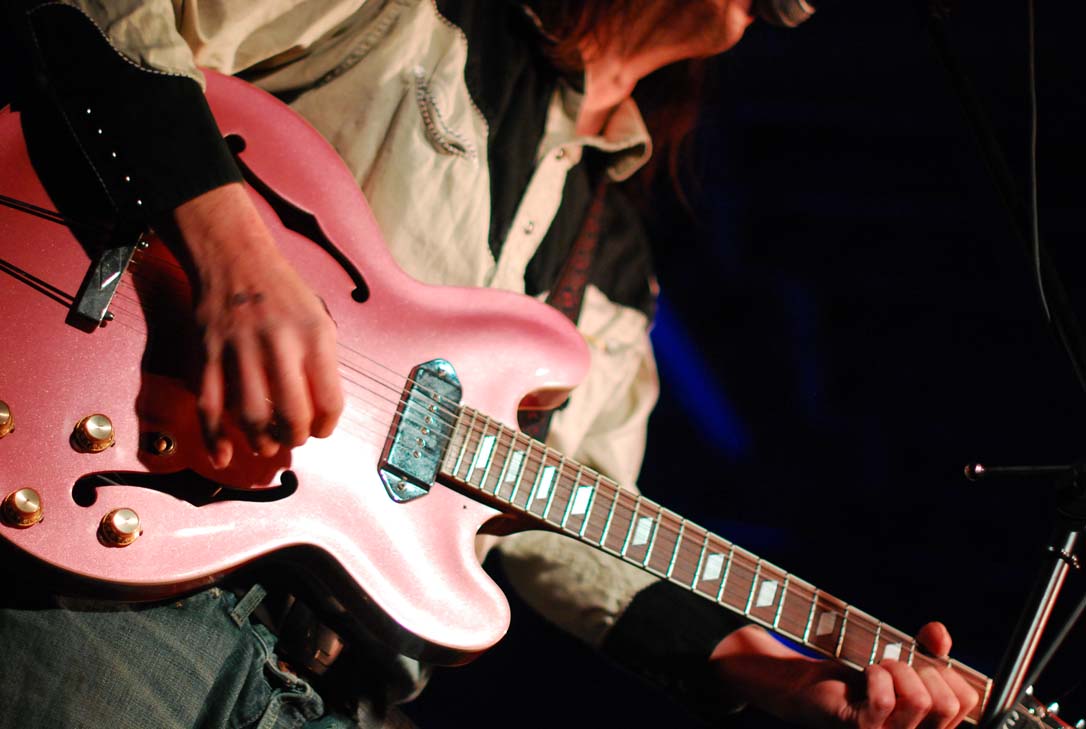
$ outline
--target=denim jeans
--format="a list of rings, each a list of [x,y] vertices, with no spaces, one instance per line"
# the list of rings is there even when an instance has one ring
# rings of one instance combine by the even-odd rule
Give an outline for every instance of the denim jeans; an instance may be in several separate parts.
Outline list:
[[[370,720],[363,708],[356,717],[325,713],[322,699],[307,682],[281,669],[274,651],[276,639],[266,628],[249,620],[249,614],[259,600],[240,598],[216,586],[176,602],[148,606],[118,605],[61,600],[45,606],[20,604],[0,606],[0,729],[105,729],[115,727],[138,727],[145,729],[331,729],[397,726],[397,721]]]

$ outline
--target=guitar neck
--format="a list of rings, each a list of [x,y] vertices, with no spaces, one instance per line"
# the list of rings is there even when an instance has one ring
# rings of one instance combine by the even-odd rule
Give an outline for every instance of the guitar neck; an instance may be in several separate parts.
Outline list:
[[[990,695],[991,679],[953,660],[933,658],[921,653],[914,639],[713,533],[639,495],[520,432],[504,426],[473,409],[462,407],[441,468],[443,476],[482,499],[498,504],[501,509],[577,539],[708,599],[808,648],[860,670],[883,659],[896,659],[918,667],[952,665],[980,695],[982,700],[966,719],[976,724]]]

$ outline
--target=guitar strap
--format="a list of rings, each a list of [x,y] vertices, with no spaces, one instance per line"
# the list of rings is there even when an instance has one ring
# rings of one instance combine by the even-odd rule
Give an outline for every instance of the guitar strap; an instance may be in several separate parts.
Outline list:
[[[600,238],[608,178],[606,174],[600,174],[579,232],[572,246],[557,280],[546,300],[551,305],[576,324],[582,308],[584,295]],[[537,440],[544,441],[548,432],[553,413],[565,405],[553,410],[519,411],[518,416],[520,430]]]

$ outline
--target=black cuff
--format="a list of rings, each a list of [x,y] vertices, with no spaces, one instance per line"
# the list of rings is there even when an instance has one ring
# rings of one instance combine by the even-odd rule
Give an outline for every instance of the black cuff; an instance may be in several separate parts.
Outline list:
[[[606,656],[660,687],[703,717],[717,719],[742,707],[722,695],[720,681],[711,673],[709,658],[716,645],[727,635],[747,624],[744,619],[700,596],[669,582],[658,582],[639,592],[606,636],[601,648]]]
[[[51,4],[28,11],[28,33],[37,67],[36,84],[45,97],[55,102],[84,155],[122,220],[145,222],[212,188],[243,179],[213,118],[199,84],[191,78],[146,70],[120,54],[86,15],[71,7]]]

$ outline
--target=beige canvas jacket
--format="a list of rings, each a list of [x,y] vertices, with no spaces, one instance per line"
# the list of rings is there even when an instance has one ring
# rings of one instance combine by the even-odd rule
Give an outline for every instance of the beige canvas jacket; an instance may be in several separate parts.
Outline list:
[[[269,91],[290,96],[293,104],[336,148],[352,170],[375,213],[394,257],[413,277],[431,283],[493,287],[523,292],[525,270],[558,208],[565,178],[588,146],[611,152],[609,174],[618,181],[631,175],[650,155],[650,141],[633,101],[620,105],[599,137],[577,137],[573,128],[580,97],[572,88],[560,87],[552,98],[535,169],[497,259],[488,244],[490,184],[486,121],[463,83],[468,44],[462,31],[443,17],[432,0],[198,0],[66,0],[88,15],[120,54],[144,69],[202,80],[198,65],[230,74],[242,72]],[[613,302],[599,289],[589,286],[579,326],[591,350],[591,372],[553,422],[548,444],[634,489],[645,446],[646,421],[657,397],[658,387],[645,313]],[[494,546],[500,551],[507,575],[524,598],[554,623],[597,646],[635,593],[656,579],[595,550],[551,533],[531,532],[504,538],[480,538],[480,556]]]

